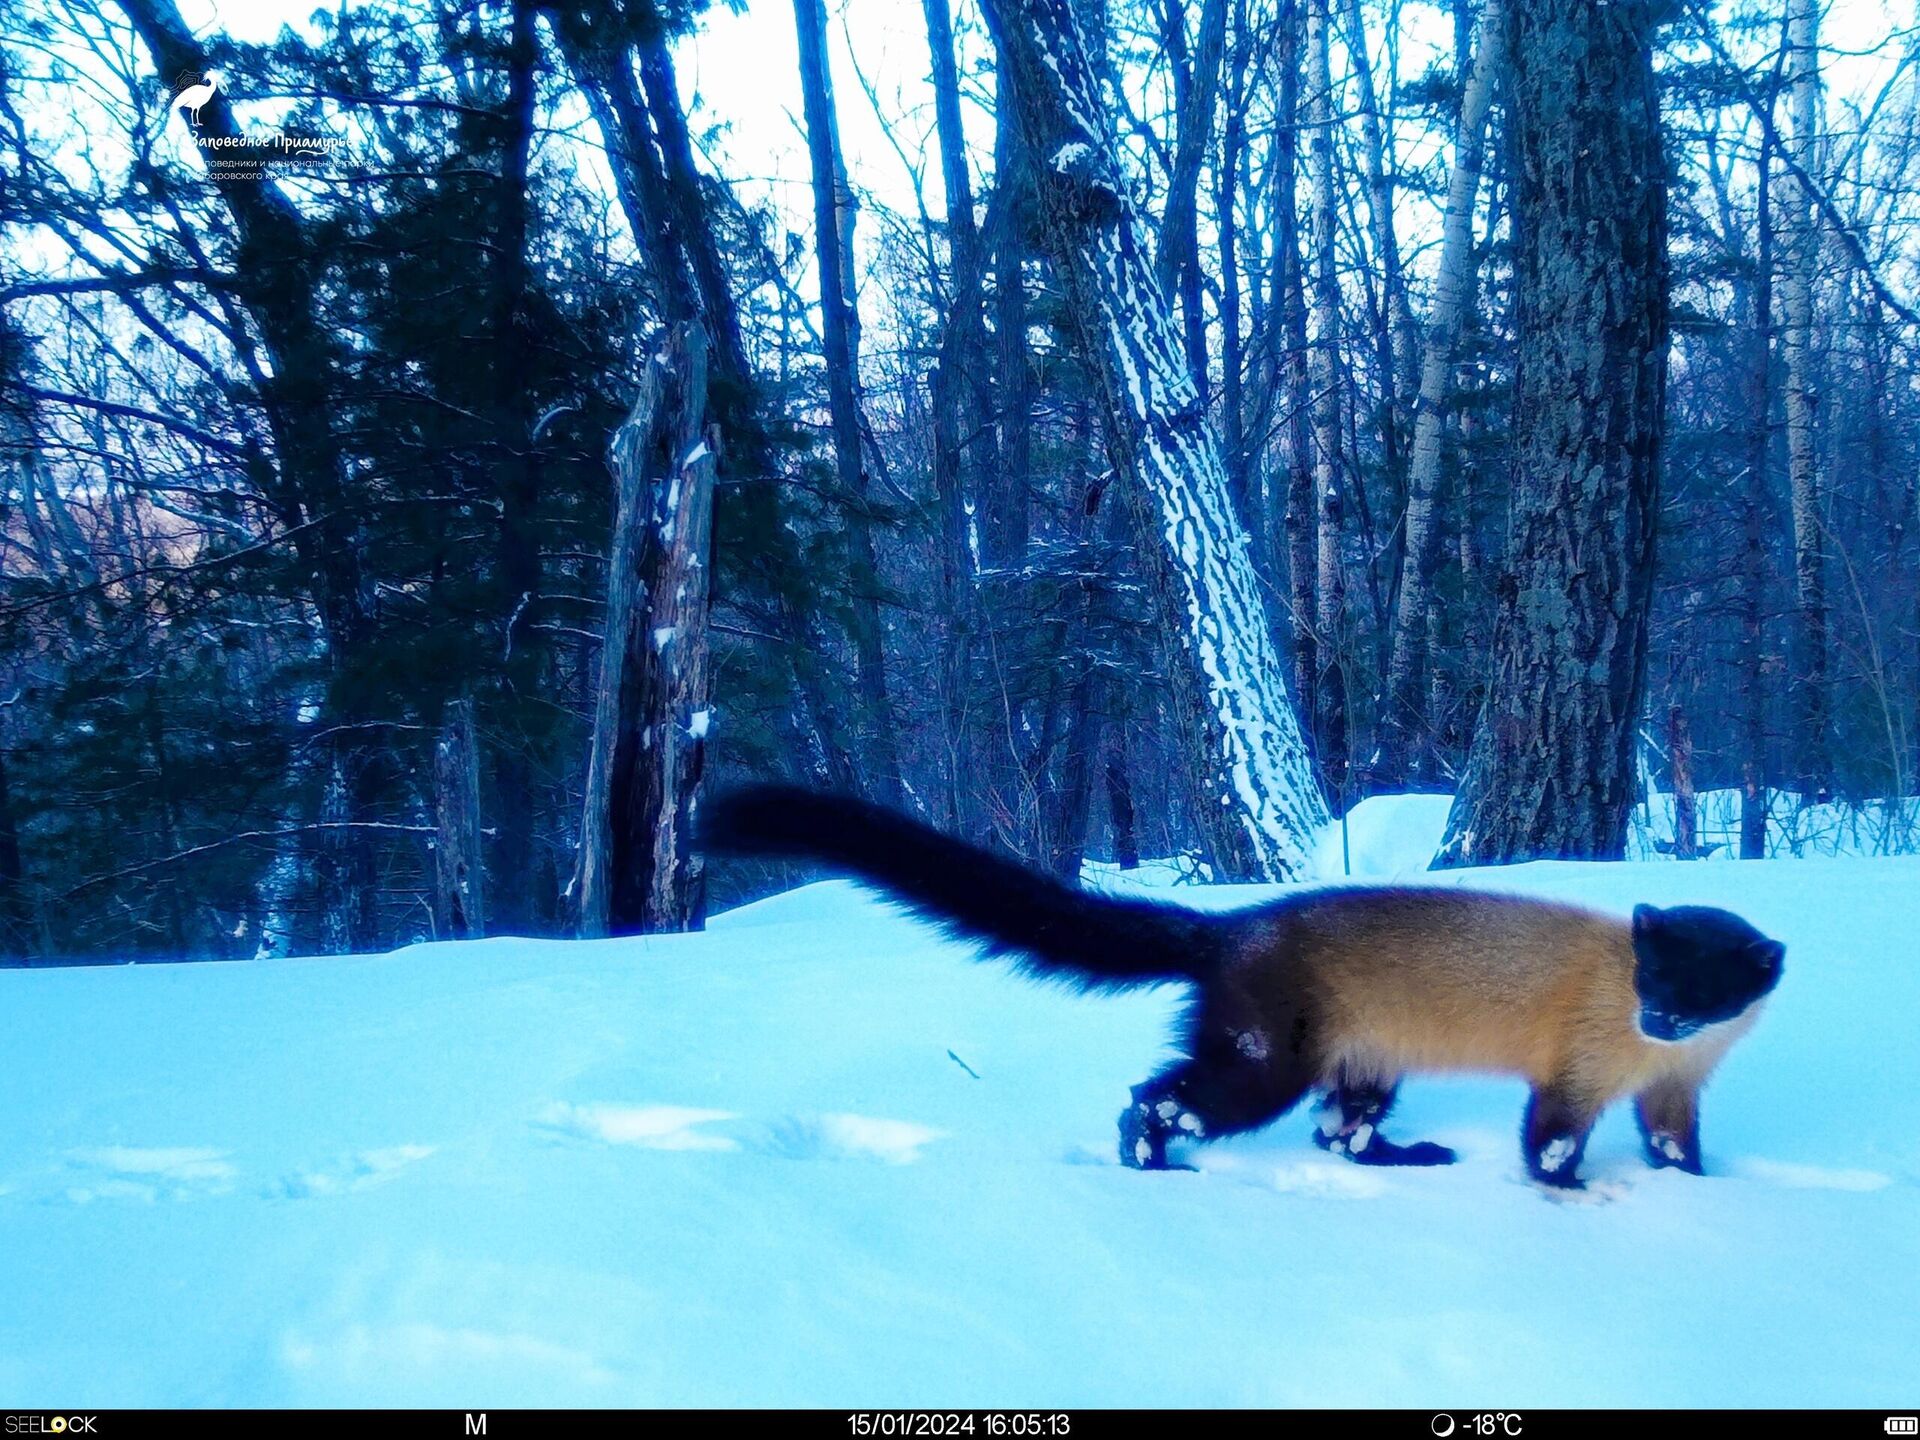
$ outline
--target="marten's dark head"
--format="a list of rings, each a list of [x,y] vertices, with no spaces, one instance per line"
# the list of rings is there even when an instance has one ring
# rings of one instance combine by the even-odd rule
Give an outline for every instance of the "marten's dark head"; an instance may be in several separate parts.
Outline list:
[[[1709,1025],[1736,1018],[1769,993],[1780,978],[1785,947],[1730,912],[1712,907],[1683,906],[1664,909],[1642,904],[1633,912],[1632,935],[1636,959],[1635,986],[1641,1002],[1640,1028],[1650,1040],[1680,1041]]]

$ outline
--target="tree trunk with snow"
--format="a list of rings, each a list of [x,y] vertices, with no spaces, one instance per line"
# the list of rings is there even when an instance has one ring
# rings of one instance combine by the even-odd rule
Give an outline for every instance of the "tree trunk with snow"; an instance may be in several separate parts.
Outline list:
[[[435,744],[433,789],[435,820],[434,851],[434,905],[436,936],[442,939],[470,939],[485,935],[484,872],[481,847],[478,746],[475,731],[473,701],[464,699],[448,704]]]
[[[704,329],[689,321],[673,328],[650,360],[631,414],[614,438],[609,459],[617,490],[615,531],[609,561],[607,614],[575,885],[579,933],[585,937],[699,929],[704,923],[703,864],[692,848],[692,829],[709,720],[709,562],[715,457],[706,437],[707,351]]]
[[[1648,0],[1594,7],[1588,0],[1530,0],[1507,9],[1505,21],[1513,143],[1517,366],[1513,411],[1514,485],[1507,570],[1499,585],[1488,690],[1476,740],[1436,865],[1472,865],[1540,858],[1620,858],[1635,792],[1633,741],[1643,710],[1668,338],[1665,164],[1651,48],[1656,6]]]
[[[764,393],[746,353],[743,326],[706,191],[697,169],[666,37],[657,27],[643,30],[635,44],[617,18],[588,7],[560,6],[550,12],[556,39],[603,135],[616,194],[652,276],[654,297],[667,322],[698,317],[710,340],[713,421],[728,438],[726,463],[733,522],[766,537],[757,596],[777,637],[793,700],[788,712],[800,761],[819,784],[838,789],[856,788],[851,727],[841,714],[832,677],[820,658],[832,645],[822,616],[796,606],[778,579],[799,569],[803,559],[789,501],[775,478],[783,469]]]
[[[1780,285],[1783,310],[1784,400],[1802,672],[1799,683],[1803,731],[1797,776],[1803,797],[1809,801],[1827,792],[1830,766],[1827,707],[1828,631],[1822,501],[1816,435],[1818,392],[1813,334],[1813,280],[1818,267],[1821,230],[1807,186],[1790,173],[1784,187],[1783,240],[1787,251]],[[1792,0],[1788,14],[1787,78],[1790,122],[1789,155],[1803,175],[1815,175],[1818,168],[1818,6],[1814,0]]]
[[[1169,676],[1183,736],[1202,773],[1198,817],[1219,875],[1236,878],[1297,879],[1309,873],[1312,830],[1327,819],[1268,629],[1244,532],[1234,515],[1221,456],[1145,244],[1148,229],[1127,192],[1087,38],[1072,0],[990,0],[987,9],[1002,59],[1014,71],[1017,112],[1034,161],[1047,235],[1067,289],[1068,312],[1086,326],[1087,354],[1097,360],[1110,447],[1128,482],[1129,498],[1151,535],[1141,551],[1164,614],[1175,623],[1183,654]]]
[[[1384,774],[1395,781],[1427,779],[1431,716],[1423,712],[1421,670],[1426,657],[1422,640],[1428,624],[1438,547],[1438,493],[1456,349],[1475,288],[1473,225],[1495,77],[1500,65],[1503,0],[1487,0],[1480,23],[1479,36],[1462,101],[1443,225],[1442,247],[1416,405],[1405,524],[1405,563],[1393,618],[1388,668]]]

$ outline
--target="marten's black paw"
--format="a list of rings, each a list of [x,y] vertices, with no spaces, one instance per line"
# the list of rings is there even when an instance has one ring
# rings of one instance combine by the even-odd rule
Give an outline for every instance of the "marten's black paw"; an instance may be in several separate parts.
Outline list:
[[[1164,1131],[1156,1124],[1149,1106],[1144,1102],[1134,1102],[1119,1116],[1119,1157],[1123,1165],[1142,1170],[1167,1169]]]
[[[1585,1188],[1578,1172],[1584,1146],[1581,1140],[1566,1136],[1552,1138],[1528,1157],[1529,1175],[1537,1183],[1555,1190],[1577,1190]]]
[[[1388,1139],[1364,1123],[1349,1133],[1329,1135],[1317,1125],[1312,1133],[1316,1144],[1322,1149],[1365,1165],[1430,1167],[1456,1163],[1458,1156],[1452,1149],[1434,1142],[1416,1142],[1403,1146]]]
[[[1687,1174],[1704,1175],[1701,1158],[1698,1152],[1676,1137],[1670,1135],[1645,1133],[1643,1137],[1645,1158],[1652,1168],[1675,1168]]]
[[[1163,1081],[1149,1081],[1132,1088],[1133,1103],[1119,1117],[1119,1152],[1122,1163],[1132,1168],[1166,1170],[1195,1170],[1194,1166],[1168,1162],[1166,1148],[1170,1139],[1206,1140],[1209,1126],[1177,1097]]]

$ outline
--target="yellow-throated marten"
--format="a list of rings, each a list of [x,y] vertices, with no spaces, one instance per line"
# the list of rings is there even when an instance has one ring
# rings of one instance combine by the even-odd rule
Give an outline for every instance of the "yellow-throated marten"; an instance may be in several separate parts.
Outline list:
[[[1718,1060],[1750,1026],[1781,973],[1784,947],[1723,909],[1638,906],[1631,922],[1539,900],[1447,889],[1355,888],[1308,892],[1239,912],[1215,914],[1084,892],[865,802],[783,786],[756,786],[711,802],[701,832],[714,851],[822,860],[880,885],[913,911],[1011,958],[1030,974],[1099,991],[1173,981],[1194,986],[1177,1063],[1136,1088],[1120,1120],[1122,1162],[1142,1169],[1166,1168],[1168,1139],[1212,1137],[1264,1126],[1316,1089],[1326,1091],[1314,1137],[1322,1147],[1366,1164],[1449,1164],[1455,1155],[1436,1143],[1393,1145],[1378,1130],[1405,1072],[1492,1071],[1522,1075],[1533,1087],[1521,1134],[1528,1172],[1544,1185],[1574,1187],[1586,1137],[1604,1106],[1633,1094],[1650,1163],[1699,1173],[1698,1091]]]

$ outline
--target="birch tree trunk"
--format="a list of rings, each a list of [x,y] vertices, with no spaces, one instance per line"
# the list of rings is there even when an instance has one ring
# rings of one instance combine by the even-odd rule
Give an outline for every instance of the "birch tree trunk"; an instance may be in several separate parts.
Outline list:
[[[574,891],[582,937],[701,929],[704,923],[703,863],[692,847],[692,828],[709,724],[709,563],[715,457],[706,437],[707,341],[700,325],[685,321],[670,331],[647,369],[631,414],[614,438],[609,461],[617,489],[615,533],[609,559],[607,615]]]
[[[1340,296],[1335,253],[1337,225],[1332,135],[1332,89],[1329,56],[1329,0],[1308,0],[1306,28],[1309,138],[1307,143],[1312,219],[1312,280],[1308,293],[1313,336],[1307,359],[1312,397],[1313,466],[1317,533],[1315,626],[1321,663],[1315,684],[1319,708],[1315,727],[1319,768],[1338,812],[1345,810],[1350,754],[1345,656],[1345,576],[1342,552],[1345,482],[1342,470],[1344,380],[1340,370]]]
[[[1284,392],[1286,475],[1283,527],[1288,566],[1288,596],[1294,695],[1310,741],[1319,709],[1317,680],[1320,663],[1316,634],[1317,532],[1312,455],[1311,412],[1304,272],[1296,199],[1299,163],[1301,47],[1300,0],[1281,0],[1276,61],[1279,71],[1279,129],[1276,137],[1272,205],[1275,218],[1275,311],[1282,317],[1274,384]]]
[[[1830,766],[1827,707],[1828,632],[1822,502],[1816,434],[1817,385],[1813,339],[1813,282],[1819,260],[1820,228],[1814,213],[1814,198],[1797,176],[1817,174],[1818,76],[1817,0],[1791,0],[1788,16],[1787,80],[1790,118],[1790,155],[1799,173],[1787,176],[1782,230],[1786,256],[1780,284],[1783,312],[1784,399],[1802,671],[1799,680],[1802,726],[1798,779],[1802,797],[1809,801],[1827,796]]]
[[[1654,0],[1595,6],[1587,0],[1528,0],[1505,11],[1513,141],[1517,368],[1513,411],[1514,480],[1507,570],[1499,586],[1488,691],[1476,739],[1436,866],[1503,863],[1534,858],[1620,858],[1635,788],[1633,741],[1643,707],[1668,339],[1665,166],[1652,58]]]
[[[1066,284],[1068,311],[1088,327],[1086,353],[1097,360],[1111,449],[1151,540],[1141,547],[1157,595],[1185,653],[1169,676],[1184,737],[1202,775],[1197,818],[1221,878],[1299,879],[1309,873],[1312,830],[1327,819],[1267,627],[1244,532],[1235,519],[1221,456],[1146,249],[1146,227],[1125,187],[1095,65],[1072,0],[988,0],[987,12],[1003,62],[1013,69],[1018,115],[1033,158],[1048,239]]]
[[[863,459],[859,393],[859,322],[853,295],[854,274],[853,235],[857,205],[844,168],[826,48],[824,0],[794,0],[804,107],[814,194],[816,254],[821,296],[822,329],[836,466],[844,504],[851,562],[852,628],[869,763],[863,767],[869,792],[882,802],[898,806],[903,794],[895,725],[892,719],[878,601],[879,581],[868,506],[869,484]]]
[[[1500,65],[1503,0],[1487,0],[1480,20],[1479,39],[1463,95],[1443,223],[1442,246],[1416,404],[1405,523],[1405,564],[1393,618],[1387,681],[1388,704],[1383,770],[1395,781],[1427,779],[1431,717],[1423,711],[1420,673],[1426,660],[1422,639],[1427,626],[1438,550],[1437,501],[1455,356],[1462,327],[1475,291],[1473,228],[1494,80]]]

